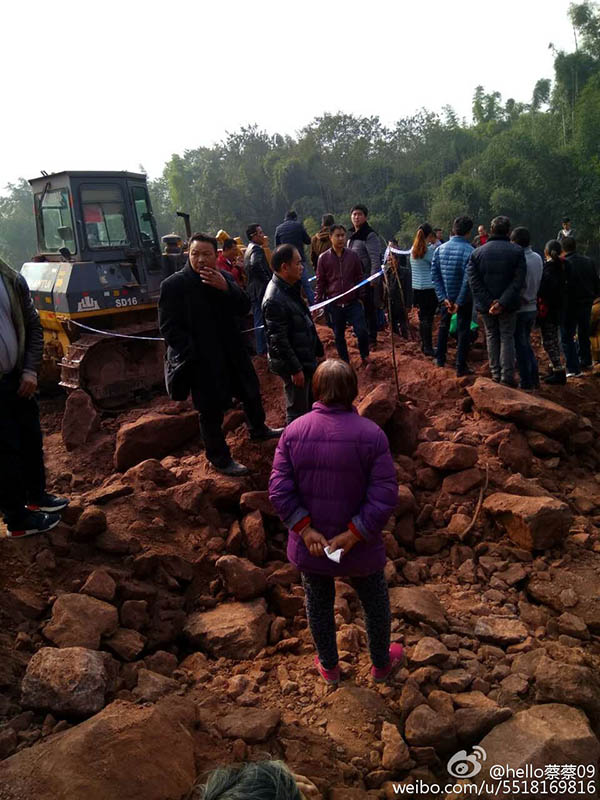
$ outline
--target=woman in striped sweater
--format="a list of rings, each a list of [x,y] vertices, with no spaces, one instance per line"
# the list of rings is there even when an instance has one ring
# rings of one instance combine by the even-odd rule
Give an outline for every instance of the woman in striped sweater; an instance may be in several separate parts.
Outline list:
[[[410,258],[414,304],[419,308],[419,325],[421,340],[421,348],[424,354],[431,357],[435,355],[432,342],[432,336],[433,320],[438,306],[438,302],[431,275],[431,266],[436,238],[431,225],[424,222],[417,230],[413,243]]]

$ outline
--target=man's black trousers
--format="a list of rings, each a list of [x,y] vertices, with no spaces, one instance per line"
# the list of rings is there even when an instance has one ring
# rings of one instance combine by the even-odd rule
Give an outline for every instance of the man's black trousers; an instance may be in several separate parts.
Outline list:
[[[27,503],[41,500],[46,490],[45,472],[43,457],[43,445],[38,403],[35,398],[25,399],[18,397],[17,393],[20,383],[19,373],[14,372],[0,379],[0,510],[3,514],[6,522],[16,519],[22,514]]]
[[[222,468],[228,466],[232,459],[231,453],[226,441],[222,428],[225,413],[223,408],[211,407],[200,401],[200,396],[192,384],[192,398],[194,406],[198,410],[201,432],[204,440],[206,456],[209,461],[217,467]],[[258,379],[256,379],[256,388],[239,389],[238,393],[242,402],[250,433],[259,433],[265,429],[265,413],[263,408]]]

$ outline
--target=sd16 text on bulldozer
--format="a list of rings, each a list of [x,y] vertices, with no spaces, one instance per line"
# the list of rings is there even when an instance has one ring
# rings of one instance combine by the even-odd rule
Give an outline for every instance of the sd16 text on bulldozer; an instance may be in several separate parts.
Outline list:
[[[42,176],[29,181],[33,191],[38,253],[21,268],[42,321],[45,342],[42,380],[56,381],[69,390],[81,388],[88,392],[98,407],[108,409],[124,405],[163,381],[163,347],[157,328],[157,306],[160,282],[182,265],[182,242],[175,236],[163,237],[167,251],[162,253],[149,197],[145,175],[126,172],[89,172],[72,171]]]

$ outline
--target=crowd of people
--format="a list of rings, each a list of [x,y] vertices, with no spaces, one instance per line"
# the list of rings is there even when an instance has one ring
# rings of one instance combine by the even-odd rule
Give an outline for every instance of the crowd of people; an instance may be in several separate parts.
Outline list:
[[[224,417],[234,398],[243,406],[251,441],[278,440],[269,486],[271,500],[289,531],[288,557],[301,573],[306,595],[308,621],[317,649],[316,669],[328,683],[339,681],[334,614],[334,577],[343,576],[353,582],[364,609],[375,680],[385,679],[402,654],[402,647],[391,643],[389,602],[383,570],[385,559],[382,530],[395,506],[398,483],[386,436],[377,425],[357,414],[353,405],[358,392],[357,375],[350,362],[346,337],[351,326],[356,338],[362,366],[367,365],[383,323],[382,307],[386,305],[391,331],[409,338],[408,308],[417,306],[422,352],[444,368],[453,325],[457,338],[456,375],[471,375],[468,357],[474,330],[483,321],[492,380],[515,387],[515,363],[523,390],[533,391],[540,384],[539,370],[530,339],[536,323],[552,366],[544,381],[561,384],[591,368],[590,325],[592,303],[600,294],[600,280],[592,260],[578,253],[570,221],[566,218],[556,240],[548,241],[543,258],[531,249],[529,231],[501,215],[492,220],[489,233],[481,224],[472,245],[473,220],[464,215],[455,219],[449,241],[426,221],[418,229],[407,257],[392,240],[384,254],[380,238],[368,223],[368,209],[359,203],[351,208],[348,228],[325,214],[320,231],[311,238],[292,210],[275,233],[276,248],[271,255],[260,223],[247,226],[248,245],[242,259],[236,240],[225,239],[219,252],[217,239],[202,232],[190,236],[186,266],[163,281],[158,306],[160,332],[166,341],[166,386],[171,399],[191,399],[197,411],[207,459],[215,470],[233,477],[245,476],[250,469],[234,460],[222,429]],[[0,416],[0,453],[5,478],[0,489],[0,505],[10,537],[19,537],[52,529],[68,501],[46,492],[41,431],[35,394],[43,344],[40,322],[24,279],[0,262],[0,397],[7,412]],[[281,378],[286,408],[286,428],[267,426],[259,382],[245,338],[245,326],[251,313],[256,354],[266,355],[270,369]],[[339,358],[326,360],[314,318],[324,310]],[[316,279],[313,294],[305,249],[308,245]],[[439,313],[437,344],[433,344],[434,320]]]
[[[428,222],[419,227],[410,252],[414,302],[418,309],[422,352],[435,358],[439,367],[445,366],[450,325],[454,315],[457,340],[456,368],[458,377],[473,373],[467,362],[472,336],[480,315],[485,331],[488,357],[492,380],[530,392],[540,387],[539,366],[531,344],[531,335],[535,325],[539,326],[542,343],[550,362],[550,371],[543,379],[546,384],[565,384],[568,378],[580,378],[593,367],[590,340],[592,307],[595,299],[600,296],[600,279],[593,260],[577,252],[570,220],[565,219],[557,238],[546,243],[543,258],[532,250],[530,232],[524,227],[511,228],[510,220],[503,215],[492,219],[489,235],[483,224],[479,226],[476,239],[469,243],[474,221],[463,215],[454,221],[452,235],[448,242],[440,244]],[[433,349],[431,335],[432,323],[439,307],[440,313],[437,347]],[[515,376],[515,364],[519,380]]]
[[[513,387],[517,369],[521,388],[530,392],[540,385],[539,367],[530,340],[536,324],[552,367],[544,381],[560,385],[592,368],[590,321],[593,301],[600,295],[600,280],[593,261],[578,253],[570,221],[566,218],[557,237],[546,244],[543,258],[532,250],[529,231],[498,215],[487,229],[481,224],[471,245],[473,222],[467,215],[456,218],[448,241],[427,222],[419,226],[407,258],[392,240],[384,254],[379,235],[369,226],[366,206],[354,205],[348,228],[325,214],[320,230],[311,238],[292,210],[275,232],[276,247],[269,259],[264,231],[258,223],[247,226],[248,245],[242,259],[236,240],[225,239],[220,252],[216,238],[202,232],[190,236],[186,266],[162,282],[158,308],[160,331],[166,342],[166,386],[171,399],[191,399],[197,411],[207,459],[215,470],[235,478],[248,474],[248,467],[234,461],[221,426],[234,397],[243,405],[251,441],[278,440],[269,481],[269,498],[289,532],[287,556],[300,573],[306,599],[307,620],[316,647],[315,668],[326,684],[341,681],[335,623],[335,577],[343,577],[353,585],[364,610],[373,681],[385,681],[403,658],[403,646],[392,641],[390,605],[384,570],[386,559],[383,530],[397,503],[398,487],[395,467],[386,435],[377,424],[357,414],[358,376],[350,361],[346,337],[350,326],[355,334],[362,365],[367,365],[384,321],[381,311],[385,305],[392,332],[409,338],[408,309],[417,307],[422,353],[444,368],[453,324],[457,336],[456,375],[471,375],[468,357],[474,331],[482,319],[492,380]],[[4,479],[0,487],[0,505],[10,538],[48,531],[57,524],[68,500],[46,492],[39,412],[35,396],[43,343],[41,325],[24,279],[0,261],[0,457]],[[285,794],[275,792],[272,798],[301,797],[301,782],[278,763],[267,763],[217,771],[202,788],[204,798],[250,797],[249,787],[286,787]],[[272,428],[267,425],[258,379],[243,331],[251,313],[257,355],[266,355],[270,369],[281,378],[286,408],[286,428]],[[339,358],[326,360],[314,318],[324,307]],[[305,249],[308,245],[316,277],[313,295]],[[439,313],[437,344],[433,347],[434,320]]]

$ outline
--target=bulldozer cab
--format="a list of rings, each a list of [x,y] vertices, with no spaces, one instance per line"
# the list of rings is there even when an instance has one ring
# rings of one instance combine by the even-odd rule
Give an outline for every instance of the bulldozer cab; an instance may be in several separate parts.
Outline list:
[[[120,271],[129,272],[127,284],[143,286],[149,298],[158,294],[160,283],[165,276],[158,235],[149,197],[145,175],[126,172],[82,172],[78,171],[46,175],[30,180],[33,193],[38,245],[38,258],[47,262],[60,261],[95,263],[101,274],[107,268],[119,266]]]

